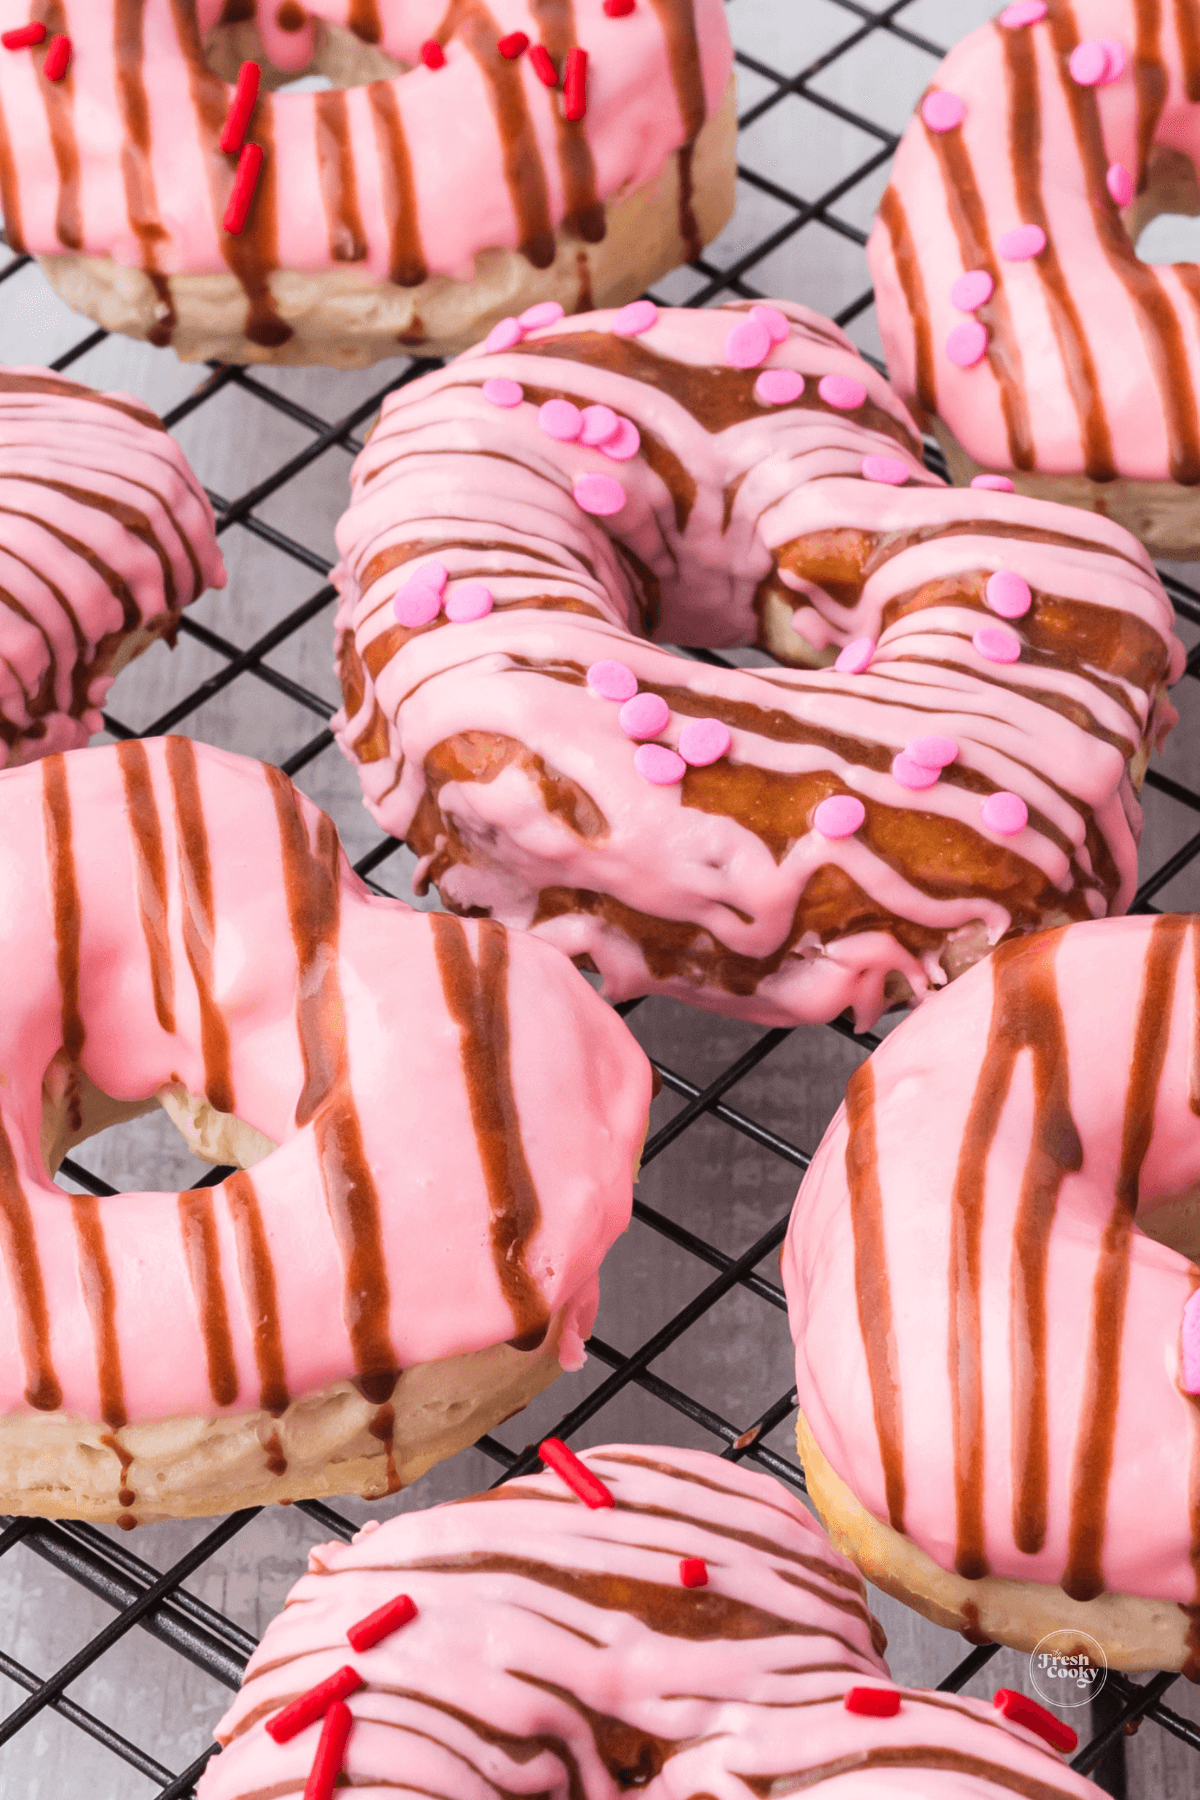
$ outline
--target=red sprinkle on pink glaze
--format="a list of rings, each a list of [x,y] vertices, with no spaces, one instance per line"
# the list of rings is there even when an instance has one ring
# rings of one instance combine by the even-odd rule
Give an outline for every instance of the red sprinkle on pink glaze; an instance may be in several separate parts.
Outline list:
[[[892,759],[891,772],[895,780],[906,789],[916,791],[927,789],[936,784],[940,777],[940,768],[928,766],[919,762],[906,752],[900,752]]]
[[[844,1706],[847,1711],[858,1715],[876,1717],[893,1717],[900,1711],[901,1695],[896,1689],[875,1687],[857,1686],[847,1690],[844,1696]]]
[[[1073,1728],[1028,1696],[1015,1690],[999,1689],[993,1697],[993,1705],[1007,1719],[1038,1735],[1055,1749],[1065,1754],[1073,1752],[1078,1746],[1078,1736]]]
[[[302,1694],[266,1723],[265,1730],[278,1745],[287,1742],[310,1724],[327,1713],[332,1706],[339,1703],[365,1685],[364,1679],[352,1666],[346,1665],[325,1680]]]
[[[760,403],[772,405],[788,404],[803,395],[805,385],[804,378],[799,372],[788,369],[770,369],[762,371],[755,382],[754,396]]]
[[[1044,230],[1036,224],[1025,224],[1001,233],[997,243],[998,254],[1008,261],[1025,261],[1036,257],[1045,249],[1046,239]]]
[[[347,1629],[346,1636],[352,1648],[359,1653],[363,1653],[412,1620],[417,1615],[417,1608],[410,1596],[402,1593]]]
[[[984,270],[971,270],[956,279],[950,290],[951,301],[956,309],[966,313],[972,313],[991,298],[994,288],[994,282],[990,273]]]
[[[254,61],[244,61],[240,67],[234,92],[219,140],[220,151],[230,154],[240,150],[258,95],[261,76],[260,66]]]
[[[982,626],[973,634],[972,643],[977,653],[987,661],[1003,664],[1012,664],[1019,660],[1021,648],[1019,640],[1010,632],[995,626]]]
[[[818,382],[818,394],[825,403],[838,410],[853,410],[861,406],[866,400],[866,390],[864,385],[856,379],[836,374],[827,374]]]
[[[656,744],[642,744],[635,753],[633,760],[635,771],[644,779],[655,785],[664,786],[674,785],[682,781],[687,765],[682,757],[668,747]]]
[[[618,462],[630,460],[640,450],[640,433],[632,421],[623,417],[619,417],[617,431],[599,447],[603,455]]]
[[[1047,0],[1014,0],[999,15],[999,23],[1007,29],[1016,29],[1039,22],[1047,13]]]
[[[12,51],[39,45],[46,40],[47,31],[45,24],[39,21],[35,21],[23,26],[9,30],[0,35],[0,43],[6,49]]]
[[[439,70],[444,66],[446,59],[443,47],[436,39],[428,39],[421,44],[419,53],[422,63],[429,69],[433,71]]]
[[[575,480],[573,487],[573,498],[582,511],[598,516],[609,516],[618,512],[624,507],[626,500],[625,490],[614,478],[601,474],[588,473]]]
[[[72,53],[72,41],[67,35],[59,34],[52,38],[43,61],[42,72],[45,78],[50,81],[57,81],[63,78],[71,61]]]
[[[773,306],[759,304],[751,308],[749,317],[764,326],[773,343],[783,342],[790,334],[790,324],[786,316]]]
[[[615,1500],[610,1490],[580,1460],[561,1439],[549,1437],[539,1445],[539,1455],[546,1466],[554,1470],[571,1490],[592,1509],[615,1508]]]
[[[603,0],[603,10],[606,16],[613,18],[625,17],[634,12],[636,0]]]
[[[903,485],[909,478],[912,472],[908,464],[898,458],[873,454],[862,458],[861,471],[864,479],[874,482],[897,486]]]
[[[626,665],[616,659],[603,659],[591,665],[587,671],[587,683],[590,690],[598,696],[612,701],[623,702],[632,698],[637,692],[637,680],[633,671]]]
[[[656,322],[658,309],[655,303],[645,299],[640,299],[627,304],[618,313],[611,326],[613,333],[622,336],[637,336],[650,329]]]
[[[772,349],[772,339],[765,325],[751,315],[746,315],[733,325],[727,335],[725,343],[726,361],[735,368],[746,369],[759,367],[766,359]]]
[[[491,377],[482,384],[481,392],[483,397],[489,404],[503,408],[513,408],[523,401],[523,389],[516,381],[502,377]]]
[[[241,149],[230,196],[223,220],[224,230],[231,235],[239,235],[244,228],[259,177],[264,155],[261,145],[247,142]]]
[[[971,368],[980,362],[986,353],[988,344],[988,332],[980,321],[972,319],[964,321],[952,328],[945,341],[945,351],[949,360],[957,366],[964,369]]]
[[[704,1559],[697,1557],[682,1558],[679,1565],[680,1579],[683,1586],[690,1588],[706,1586],[708,1582],[708,1572]]]
[[[332,1800],[353,1718],[349,1708],[339,1700],[326,1713],[314,1760],[303,1793],[303,1800]]]
[[[874,656],[876,645],[874,641],[866,637],[861,637],[852,640],[845,645],[837,657],[833,666],[836,672],[844,674],[861,674],[868,668]]]
[[[415,629],[432,622],[440,614],[442,602],[439,591],[415,579],[398,591],[393,599],[393,611],[398,622],[406,628]]]
[[[568,122],[578,122],[584,118],[586,110],[587,51],[580,47],[574,46],[568,50],[563,87],[563,114]]]
[[[943,90],[934,90],[927,95],[921,106],[921,116],[928,129],[936,133],[948,132],[960,125],[965,114],[965,104],[961,97]]]
[[[993,612],[1006,619],[1014,619],[1024,616],[1030,609],[1032,602],[1031,590],[1027,581],[1014,570],[997,570],[988,580],[985,591],[986,603]]]
[[[1014,492],[1014,483],[1010,477],[999,474],[983,473],[972,478],[970,486],[975,489],[1000,492]]]
[[[1068,66],[1071,77],[1079,86],[1098,86],[1106,79],[1109,62],[1108,52],[1104,44],[1098,39],[1085,39],[1075,46],[1069,58]]]
[[[1135,186],[1131,173],[1123,164],[1114,163],[1107,169],[1106,186],[1111,197],[1119,208],[1125,208],[1130,204],[1134,196]]]
[[[1181,1329],[1181,1384],[1183,1391],[1192,1394],[1200,1394],[1200,1289],[1190,1296],[1184,1307]]]
[[[572,402],[559,398],[554,398],[543,403],[538,412],[538,423],[541,430],[555,441],[572,442],[579,437],[582,427],[582,413]]]
[[[509,61],[520,57],[529,46],[529,39],[527,34],[519,30],[510,33],[500,39],[497,46],[501,56]]]
[[[500,320],[490,331],[484,341],[484,351],[488,353],[497,353],[514,347],[523,341],[524,330],[517,318],[509,316]]]
[[[1017,795],[1008,791],[999,791],[986,798],[981,807],[980,817],[985,828],[997,835],[1004,836],[1016,835],[1024,829],[1028,822],[1028,810],[1024,801]]]
[[[546,48],[541,43],[530,48],[529,57],[530,63],[539,80],[549,88],[557,88],[559,79],[558,72]]]
[[[491,590],[481,582],[466,582],[454,589],[445,602],[445,615],[452,623],[468,623],[485,617],[493,610],[494,600]]]
[[[535,304],[524,310],[518,317],[518,322],[524,330],[529,331],[545,328],[554,324],[564,317],[564,309],[562,304],[556,301],[545,301]]]
[[[905,745],[905,753],[919,764],[929,768],[941,769],[953,763],[958,757],[958,745],[955,739],[947,735],[932,734],[913,737]]]
[[[698,767],[709,766],[728,753],[732,742],[730,730],[722,721],[712,718],[690,719],[682,728],[678,742],[678,752],[688,765]]]
[[[639,693],[625,702],[621,707],[618,717],[621,728],[628,737],[637,740],[649,739],[658,735],[666,726],[670,717],[668,704],[661,696],[649,693]]]
[[[866,816],[865,805],[855,796],[843,794],[828,797],[819,803],[813,814],[812,821],[814,829],[826,839],[837,840],[853,835],[862,825]]]
[[[600,447],[615,437],[622,423],[621,419],[613,409],[603,404],[593,404],[584,408],[582,414],[582,425],[579,441],[590,447]]]

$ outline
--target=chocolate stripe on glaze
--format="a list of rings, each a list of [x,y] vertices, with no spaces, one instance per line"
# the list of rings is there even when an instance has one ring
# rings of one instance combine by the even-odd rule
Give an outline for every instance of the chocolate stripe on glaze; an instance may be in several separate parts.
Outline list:
[[[43,74],[43,65],[53,35],[67,33],[68,25],[63,0],[36,0],[30,11],[31,18],[45,24],[47,35],[43,45],[30,51],[37,73],[39,88],[45,108],[59,183],[55,230],[60,243],[70,250],[83,250],[83,238],[80,199],[81,165],[73,118],[74,78],[70,64],[60,80],[49,82]]]
[[[149,961],[156,1019],[164,1031],[174,1034],[174,968],[169,935],[167,870],[161,826],[145,746],[141,740],[131,739],[118,742],[115,750],[122,774],[141,927]]]
[[[764,1777],[738,1772],[738,1776],[760,1800],[784,1800],[785,1796],[829,1782],[841,1775],[876,1769],[906,1768],[953,1773],[988,1782],[998,1788],[1021,1796],[1023,1800],[1063,1800],[1068,1790],[1022,1774],[998,1764],[934,1744],[864,1750],[794,1773]]]
[[[845,1154],[855,1252],[855,1278],[858,1313],[872,1393],[874,1418],[884,1476],[889,1521],[894,1530],[904,1532],[905,1489],[903,1411],[892,1310],[874,1120],[875,1088],[873,1067],[869,1061],[861,1065],[847,1085],[845,1104],[849,1130]]]
[[[368,246],[358,201],[356,174],[351,145],[345,90],[334,88],[314,95],[314,122],[318,168],[324,206],[327,214],[330,256],[336,262],[356,262],[366,259]]]
[[[22,224],[19,187],[11,140],[2,102],[0,102],[0,211],[2,211],[5,237],[10,250],[15,254],[24,254],[26,250]]]
[[[417,203],[410,156],[396,97],[391,82],[379,81],[367,85],[366,92],[371,111],[379,160],[382,200],[389,231],[389,280],[402,287],[417,287],[427,278],[427,268],[421,243]]]
[[[31,1209],[20,1178],[11,1142],[0,1116],[0,1251],[7,1271],[18,1340],[26,1373],[24,1396],[31,1409],[51,1412],[62,1405],[62,1390],[52,1363],[50,1322]]]
[[[513,1345],[520,1350],[534,1349],[543,1342],[551,1311],[527,1264],[527,1250],[541,1223],[541,1206],[524,1150],[511,1070],[507,983],[510,952],[504,929],[488,919],[476,922],[478,965],[472,959],[464,925],[449,914],[431,914],[436,957],[447,1006],[460,1031],[463,1073],[480,1160],[489,1198],[489,1222],[495,1270],[514,1319]]]
[[[0,505],[0,515],[23,519],[53,537],[68,550],[89,566],[103,579],[122,609],[124,629],[131,630],[142,621],[135,597],[125,580],[86,544],[37,515],[14,507]],[[0,476],[0,491],[9,476]],[[35,570],[44,582],[45,577]]]
[[[556,145],[564,198],[564,224],[586,242],[597,243],[605,237],[606,212],[597,195],[595,167],[584,120],[568,121],[563,114],[561,85],[553,94]],[[539,29],[539,39],[562,76],[568,51],[577,44],[573,0],[529,0],[529,10]]]
[[[1071,1506],[1067,1561],[1060,1585],[1069,1598],[1088,1601],[1104,1591],[1102,1561],[1121,1375],[1121,1353],[1129,1275],[1129,1251],[1138,1201],[1141,1169],[1150,1145],[1156,1100],[1167,1053],[1175,976],[1190,921],[1184,915],[1166,915],[1156,920],[1146,954],[1122,1130],[1121,1153],[1113,1208],[1102,1239],[1094,1281],[1088,1347],[1085,1359],[1086,1386],[1071,1482]]]
[[[1188,1094],[1189,1108],[1193,1114],[1200,1116],[1200,922],[1193,931],[1192,942],[1192,970],[1194,1021],[1192,1042],[1188,1065]]]
[[[67,379],[49,374],[32,374],[4,369],[0,371],[0,394],[43,394],[68,398],[83,398],[96,405],[120,412],[151,429],[166,433],[166,429],[159,417],[149,409],[132,400],[126,400],[110,394],[103,394]]]
[[[148,97],[143,74],[145,0],[115,0],[113,23],[117,91],[124,131],[120,160],[129,223],[140,245],[143,267],[152,275],[157,272],[157,250],[166,234],[160,221],[154,177],[150,159],[151,139]],[[174,318],[170,315],[150,329],[150,340],[161,345],[169,342]],[[159,291],[170,307],[169,290],[164,280]]]
[[[879,205],[878,215],[888,233],[897,275],[907,305],[914,342],[914,384],[919,405],[931,414],[937,414],[935,359],[924,282],[904,207],[894,186],[889,185]]]
[[[60,752],[46,758],[42,763],[44,832],[52,901],[57,970],[60,989],[62,1045],[72,1065],[78,1065],[86,1035],[79,1002],[81,905],[73,850],[71,808],[64,758]],[[71,1092],[71,1125],[76,1131],[82,1123],[76,1091]]]
[[[1185,89],[1188,99],[1193,102],[1200,100],[1200,21],[1195,6],[1187,0],[1174,0],[1174,17],[1181,58]]]
[[[165,756],[175,809],[178,877],[183,908],[182,928],[185,951],[195,986],[199,1010],[206,1097],[217,1112],[236,1112],[229,1027],[214,995],[213,953],[215,924],[211,861],[194,748],[190,739],[169,735],[165,740]]]
[[[1168,78],[1161,50],[1161,0],[1139,0],[1135,8],[1136,36],[1133,64],[1133,76],[1137,101],[1137,130],[1138,164],[1135,174],[1138,191],[1144,189],[1148,161],[1155,133],[1168,90]]]
[[[379,43],[382,37],[382,26],[378,0],[349,0],[346,23],[348,28],[363,42],[374,45]]]
[[[1189,1621],[1186,1637],[1187,1656],[1182,1673],[1193,1682],[1200,1680],[1200,1397],[1185,1394],[1191,1417],[1188,1482],[1189,1560],[1193,1574],[1194,1588],[1193,1602],[1185,1608]],[[1200,1269],[1193,1267],[1189,1272],[1189,1302],[1200,1289]],[[1197,944],[1197,930],[1193,923],[1192,937],[1194,951]]]
[[[93,1195],[71,1195],[70,1202],[75,1231],[80,1281],[94,1339],[102,1421],[115,1431],[126,1424],[128,1416],[126,1407],[115,1308],[115,1289],[105,1241],[99,1203]]]
[[[220,1249],[214,1213],[213,1192],[209,1189],[191,1189],[180,1193],[177,1200],[181,1236],[190,1282],[196,1303],[198,1323],[204,1345],[208,1382],[214,1403],[223,1408],[237,1400],[239,1388],[221,1266]]]
[[[650,0],[664,36],[685,137],[694,140],[704,122],[707,111],[702,68],[692,0]]]
[[[158,561],[162,573],[164,597],[169,610],[178,611],[178,590],[171,562],[147,515],[129,503],[100,492],[73,484],[16,470],[5,470],[0,478],[3,484],[20,481],[56,492],[79,505],[105,513],[145,545]],[[133,616],[125,620],[126,628],[141,621],[136,602],[130,594]],[[182,543],[187,544],[187,538],[176,524],[176,531]],[[164,503],[163,510],[171,516]],[[199,576],[198,564],[194,572]]]
[[[236,1237],[239,1273],[253,1333],[255,1358],[260,1384],[259,1404],[263,1409],[279,1417],[289,1404],[290,1395],[287,1383],[274,1267],[252,1176],[244,1169],[228,1177],[222,1186]]]

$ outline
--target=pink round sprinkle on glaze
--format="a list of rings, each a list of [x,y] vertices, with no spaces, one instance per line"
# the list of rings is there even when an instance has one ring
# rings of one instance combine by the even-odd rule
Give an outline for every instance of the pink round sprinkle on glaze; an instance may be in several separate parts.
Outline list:
[[[972,638],[973,647],[983,659],[1000,664],[1013,664],[1019,660],[1021,652],[1020,642],[1013,634],[999,627],[983,626],[976,630]]]
[[[669,719],[669,708],[663,697],[650,693],[638,693],[622,705],[618,716],[621,729],[632,739],[647,739],[657,736],[665,727]]]
[[[866,387],[856,379],[836,374],[827,374],[818,382],[818,394],[826,404],[838,410],[853,410],[863,405],[866,399]]]
[[[1181,1331],[1182,1373],[1181,1385],[1184,1391],[1191,1394],[1200,1393],[1200,1289],[1190,1296],[1184,1307]]]
[[[805,384],[803,376],[791,369],[768,369],[762,371],[757,378],[753,390],[755,399],[763,404],[774,405],[788,404],[803,395]]]
[[[1075,46],[1069,58],[1068,67],[1072,79],[1080,86],[1095,86],[1103,81],[1107,73],[1109,58],[1105,45],[1099,39],[1085,39]]]
[[[517,318],[509,316],[503,319],[494,326],[485,338],[483,348],[488,353],[502,352],[513,347],[522,341],[524,334],[523,328]]]
[[[765,326],[773,344],[784,341],[789,335],[790,325],[786,316],[775,307],[767,305],[756,305],[751,308],[749,317]]]
[[[1127,60],[1125,48],[1119,41],[1112,39],[1102,39],[1101,44],[1106,53],[1106,69],[1100,85],[1108,85],[1118,80],[1125,72]]]
[[[909,740],[905,747],[905,754],[924,767],[940,769],[953,763],[958,757],[958,744],[954,738],[939,733],[915,737]]]
[[[410,582],[393,597],[393,610],[397,621],[406,628],[414,629],[432,622],[441,611],[441,596],[433,587],[417,582]]]
[[[965,115],[965,104],[961,97],[943,90],[934,90],[927,95],[921,106],[921,116],[928,129],[936,133],[948,132],[959,125]]]
[[[891,772],[895,780],[906,789],[917,791],[929,788],[936,784],[940,776],[940,769],[920,763],[906,752],[901,752],[894,757],[891,766]]]
[[[985,828],[997,835],[1006,836],[1015,835],[1024,829],[1028,822],[1028,809],[1023,800],[1016,794],[1006,791],[1000,791],[986,798],[981,807],[981,819]]]
[[[998,253],[1007,261],[1026,261],[1038,256],[1045,249],[1046,239],[1044,230],[1035,224],[1028,224],[1013,228],[1001,234],[997,243]]]
[[[758,368],[771,352],[772,339],[765,325],[751,315],[747,315],[736,322],[728,332],[725,343],[725,354],[727,362],[736,368],[743,369]]]
[[[955,279],[950,291],[950,299],[956,309],[970,314],[990,299],[994,289],[993,277],[986,270],[972,270]]]
[[[81,716],[81,721],[89,734],[96,734],[104,729],[104,721],[102,713],[99,709],[92,708],[84,711]]]
[[[538,412],[538,425],[546,435],[557,441],[572,442],[578,438],[582,429],[582,415],[579,408],[565,399],[556,398],[543,402]]]
[[[603,659],[589,666],[587,673],[588,688],[599,697],[613,701],[622,702],[629,700],[637,693],[637,680],[633,671],[626,665],[615,659]]]
[[[472,622],[488,615],[493,610],[494,600],[490,589],[482,583],[466,582],[454,589],[445,601],[445,613],[447,618],[454,623]]]
[[[621,424],[620,418],[612,408],[602,404],[593,404],[583,409],[579,441],[588,446],[595,447],[601,446],[615,436]]]
[[[651,328],[656,323],[658,307],[652,302],[644,299],[631,302],[621,309],[614,320],[611,329],[617,335],[630,337],[640,335]]]
[[[999,15],[999,23],[1007,29],[1016,29],[1039,22],[1047,13],[1047,0],[1014,0]]]
[[[844,674],[861,674],[868,668],[874,656],[876,648],[875,642],[867,637],[860,637],[847,643],[837,657],[833,666],[836,672]]]
[[[1026,580],[1013,570],[999,570],[991,575],[986,585],[985,594],[986,603],[993,612],[1006,619],[1020,618],[1029,611],[1032,603],[1031,590]]]
[[[500,377],[492,377],[483,383],[481,391],[483,398],[491,405],[503,408],[513,408],[523,401],[523,389],[518,383],[508,378]]]
[[[564,315],[564,307],[558,301],[545,301],[531,306],[518,315],[518,323],[526,330],[534,330],[544,328],[558,322]]]
[[[621,462],[631,459],[640,450],[640,435],[636,426],[628,418],[619,418],[618,429],[612,437],[599,446],[601,453],[609,459]]]
[[[582,511],[598,516],[608,516],[619,512],[626,503],[625,489],[614,478],[601,474],[585,474],[576,480],[573,487],[573,498]]]
[[[908,464],[897,458],[879,455],[868,455],[862,459],[861,469],[864,479],[882,484],[898,486],[903,485],[908,479],[912,472]]]
[[[728,753],[731,745],[731,735],[727,726],[718,719],[690,719],[681,730],[678,742],[679,753],[688,765],[700,767],[709,766]]]
[[[1135,184],[1131,173],[1123,164],[1114,163],[1107,169],[1106,180],[1107,190],[1116,205],[1120,208],[1126,208],[1133,200]]]
[[[866,813],[864,804],[857,797],[849,795],[833,795],[821,801],[815,809],[812,818],[813,828],[826,839],[835,840],[853,835],[865,821]]]
[[[999,474],[983,473],[972,478],[970,484],[971,488],[981,490],[1010,493],[1015,491],[1013,481],[1009,477]]]
[[[682,757],[668,747],[654,744],[643,744],[634,752],[633,763],[636,771],[642,778],[655,785],[666,786],[676,785],[683,780],[687,765]]]
[[[445,589],[448,579],[448,571],[445,564],[438,560],[432,559],[417,568],[410,577],[405,586],[430,588],[440,596]]]
[[[945,341],[945,351],[948,359],[957,366],[964,369],[971,368],[980,362],[986,353],[988,342],[988,332],[981,322],[972,319],[963,322],[952,328]]]

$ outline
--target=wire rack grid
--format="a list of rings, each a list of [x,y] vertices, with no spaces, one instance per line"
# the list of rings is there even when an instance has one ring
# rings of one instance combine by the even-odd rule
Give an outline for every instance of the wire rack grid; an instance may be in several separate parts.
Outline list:
[[[583,1443],[621,1436],[631,1394],[660,1412],[662,1433],[755,1464],[803,1493],[804,1480],[791,1445],[792,1392],[784,1300],[773,1263],[784,1236],[792,1192],[850,1071],[877,1040],[839,1023],[820,1033],[738,1027],[652,999],[620,1008],[648,1048],[665,1084],[652,1119],[632,1234],[610,1257],[606,1281],[636,1288],[643,1246],[656,1237],[682,1275],[649,1311],[655,1328],[620,1348],[600,1332],[590,1340],[590,1368],[461,1458],[396,1505],[420,1504],[477,1487],[483,1457],[499,1482],[536,1465],[529,1427]],[[980,1],[731,0],[742,105],[739,205],[733,223],[706,254],[662,283],[652,298],[703,307],[734,296],[799,298],[834,315],[877,363],[879,350],[862,252],[867,225],[910,106],[950,41],[991,10]],[[194,1531],[183,1555],[174,1538],[161,1571],[118,1533],[74,1522],[0,1521],[0,1560],[29,1553],[56,1572],[59,1609],[82,1589],[112,1609],[110,1619],[46,1676],[0,1648],[0,1673],[19,1697],[0,1721],[0,1796],[19,1791],[5,1773],[19,1733],[32,1734],[51,1712],[113,1754],[107,1791],[179,1799],[190,1794],[212,1747],[177,1770],[158,1760],[173,1740],[169,1705],[177,1657],[231,1689],[256,1641],[243,1623],[192,1590],[256,1520],[251,1511]],[[221,706],[251,714],[269,689],[298,728],[276,761],[303,785],[338,762],[328,723],[336,702],[289,663],[288,648],[310,627],[329,641],[330,558],[280,522],[279,501],[339,451],[344,464],[385,393],[436,364],[417,359],[353,378],[322,371],[320,411],[309,404],[314,385],[277,372],[216,365],[165,416],[179,433],[225,391],[287,423],[292,451],[240,494],[209,489],[227,551],[240,535],[285,569],[288,591],[304,596],[250,643],[237,643],[202,604],[181,620],[181,638],[198,652],[200,677],[154,717],[104,716],[110,738],[185,730],[220,741]],[[1162,571],[1190,650],[1175,749],[1148,776],[1145,876],[1134,910],[1189,906],[1200,843],[1200,717],[1193,696],[1200,660],[1200,590],[1178,569]],[[155,1753],[68,1693],[136,1628],[161,1644],[168,1719],[154,1730]],[[1143,1718],[1198,1751],[1200,1728],[1164,1700],[1172,1674],[1137,1682],[1113,1675],[1075,1762],[1111,1794],[1126,1794],[1125,1736]],[[357,811],[340,819],[360,874],[379,892],[404,893],[408,854]],[[706,1179],[726,1180],[731,1141],[748,1157],[750,1202],[731,1208],[726,1227],[699,1231],[690,1198]],[[965,1688],[997,1654],[995,1645],[969,1650],[930,1627],[939,1661],[922,1678],[951,1691]],[[306,1503],[295,1509],[309,1531],[346,1540],[364,1511]],[[79,333],[53,365],[67,370],[101,350],[105,332]],[[96,1195],[117,1192],[81,1158],[63,1164],[63,1178]],[[0,282],[42,280],[25,256],[0,268]],[[735,1377],[714,1393],[713,1354],[734,1365]],[[1195,1767],[1181,1792],[1200,1793],[1200,1764]]]

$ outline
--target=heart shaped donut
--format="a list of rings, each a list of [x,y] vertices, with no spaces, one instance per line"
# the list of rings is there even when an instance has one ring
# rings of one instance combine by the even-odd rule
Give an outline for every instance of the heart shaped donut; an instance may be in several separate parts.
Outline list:
[[[511,325],[452,364],[393,393],[353,471],[352,503],[339,524],[338,660],[345,705],[334,726],[377,821],[419,853],[417,883],[435,882],[448,907],[534,931],[601,975],[611,999],[658,991],[768,1024],[829,1019],[851,1006],[860,1024],[942,982],[1008,935],[1125,909],[1136,889],[1137,785],[1149,750],[1174,717],[1161,691],[1184,665],[1167,598],[1141,546],[1107,520],[990,488],[954,491],[928,472],[907,410],[834,325],[795,305],[664,311],[645,301],[538,329]],[[673,654],[651,640],[723,648],[756,644],[789,663],[833,662],[819,669],[720,668]]]
[[[332,822],[273,768],[174,737],[54,756],[0,778],[0,1230],[0,1509],[133,1523],[337,1492],[389,1493],[523,1405],[564,1367],[577,1367],[596,1306],[599,1260],[630,1217],[632,1175],[649,1105],[650,1067],[623,1025],[557,952],[488,921],[461,922],[370,895],[345,862]],[[215,1184],[176,1194],[64,1195],[51,1176],[72,1144],[158,1101],[207,1160],[243,1166]]]

